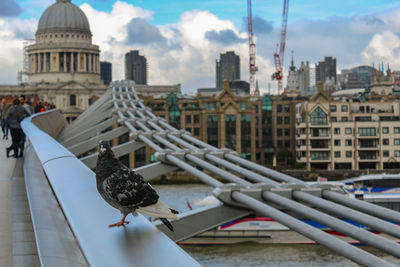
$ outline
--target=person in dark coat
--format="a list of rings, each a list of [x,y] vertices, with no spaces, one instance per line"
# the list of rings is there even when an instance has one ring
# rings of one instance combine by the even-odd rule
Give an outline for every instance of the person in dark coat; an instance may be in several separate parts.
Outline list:
[[[18,152],[19,144],[23,135],[23,132],[21,128],[20,123],[24,118],[30,116],[30,115],[24,107],[20,106],[20,102],[18,98],[13,101],[13,106],[8,109],[6,116],[6,123],[10,130],[12,139],[12,144],[10,147],[6,148],[6,155],[8,159],[9,155],[9,154],[12,149],[14,153],[13,157],[18,157]]]

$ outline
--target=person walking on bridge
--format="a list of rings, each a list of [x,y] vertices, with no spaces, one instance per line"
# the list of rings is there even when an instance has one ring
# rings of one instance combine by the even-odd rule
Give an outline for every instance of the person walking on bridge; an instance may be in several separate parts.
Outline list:
[[[14,153],[13,157],[18,157],[18,150],[21,139],[24,134],[21,128],[20,123],[24,118],[30,116],[30,115],[25,108],[20,105],[20,103],[19,99],[15,99],[13,102],[13,106],[8,109],[6,116],[6,123],[10,130],[12,139],[12,144],[10,147],[6,148],[6,153],[7,159],[9,156],[9,152],[13,149]]]
[[[12,104],[10,104],[6,102],[6,98],[2,98],[0,105],[0,111],[1,127],[3,135],[3,139],[8,140],[8,129],[5,118],[8,110],[11,105]]]

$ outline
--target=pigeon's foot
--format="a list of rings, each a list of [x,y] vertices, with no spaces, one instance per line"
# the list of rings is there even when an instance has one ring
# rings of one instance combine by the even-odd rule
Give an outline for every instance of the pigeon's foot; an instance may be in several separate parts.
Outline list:
[[[128,224],[131,222],[129,221],[125,221],[126,216],[124,216],[121,221],[113,224],[109,225],[110,229],[112,227],[119,226],[117,227],[121,226],[125,226],[123,225]]]
[[[117,226],[119,227],[120,226],[125,226],[123,225],[128,224],[131,222],[129,221],[124,221],[122,222],[123,221],[119,222],[109,225],[110,228]]]

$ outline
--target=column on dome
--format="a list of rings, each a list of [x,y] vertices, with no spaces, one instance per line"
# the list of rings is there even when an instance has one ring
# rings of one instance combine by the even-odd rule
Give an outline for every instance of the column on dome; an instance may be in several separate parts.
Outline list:
[[[74,72],[75,72],[74,63],[75,63],[74,58],[74,54],[76,53],[72,52],[71,51],[70,62],[70,66],[71,70],[69,71]]]
[[[50,64],[50,72],[59,72],[59,53],[55,52],[57,53],[51,53],[50,56],[51,63]]]
[[[89,54],[87,53],[85,53],[85,60],[86,64],[85,68],[85,72],[88,72],[89,70]]]
[[[48,72],[47,67],[47,54],[45,51],[43,54],[43,72]]]
[[[63,72],[67,72],[68,71],[67,68],[67,55],[66,57],[67,52],[62,53],[64,54],[64,61],[63,68]]]
[[[30,54],[29,57],[29,73],[32,73],[34,70],[34,58],[32,54]]]
[[[59,72],[63,72],[64,71],[63,67],[64,63],[64,54],[63,52],[59,52],[58,57],[59,60],[58,64],[59,62],[58,67],[59,65],[58,70]]]
[[[41,53],[37,53],[38,59],[38,71],[36,72],[40,72],[38,73],[42,72],[42,64]]]

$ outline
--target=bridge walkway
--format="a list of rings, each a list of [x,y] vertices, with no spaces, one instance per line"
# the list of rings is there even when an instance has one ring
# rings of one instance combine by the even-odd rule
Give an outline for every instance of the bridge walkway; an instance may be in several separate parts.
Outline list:
[[[11,144],[11,140],[0,140],[0,266],[6,267],[11,266],[18,267],[29,266],[33,267],[40,266],[32,224],[29,206],[25,187],[25,183],[23,171],[23,159],[19,158],[6,158],[5,149]]]

